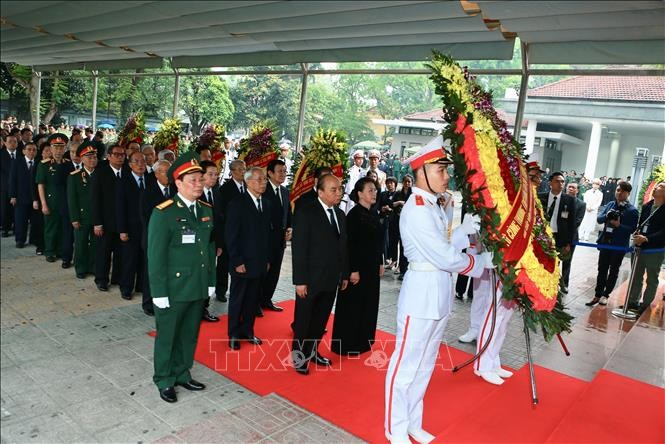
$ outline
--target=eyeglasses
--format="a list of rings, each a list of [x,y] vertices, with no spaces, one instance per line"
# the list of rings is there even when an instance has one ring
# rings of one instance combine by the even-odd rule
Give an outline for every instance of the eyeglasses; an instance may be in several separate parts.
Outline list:
[[[253,178],[249,179],[246,180],[252,180],[260,182],[267,182],[267,179],[265,178]]]
[[[126,155],[126,153],[114,152],[112,152],[111,155],[115,157],[125,157]]]

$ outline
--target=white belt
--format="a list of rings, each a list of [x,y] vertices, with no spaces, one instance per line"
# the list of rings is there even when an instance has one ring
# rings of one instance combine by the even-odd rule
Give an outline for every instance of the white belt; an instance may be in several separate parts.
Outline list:
[[[408,269],[414,271],[423,271],[425,272],[440,271],[439,269],[432,264],[427,262],[409,262],[409,264]]]

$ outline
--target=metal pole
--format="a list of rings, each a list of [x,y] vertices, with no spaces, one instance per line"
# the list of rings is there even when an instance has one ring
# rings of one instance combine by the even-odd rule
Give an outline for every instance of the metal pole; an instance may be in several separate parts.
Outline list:
[[[298,123],[296,139],[296,144],[295,149],[298,153],[302,148],[302,143],[304,128],[304,118],[306,101],[307,95],[308,73],[308,63],[302,63],[302,78],[300,100]]]
[[[93,79],[93,86],[92,109],[92,128],[94,132],[97,128],[97,111],[98,89],[98,85],[99,77],[96,75],[98,71],[93,71],[94,76]]]
[[[529,73],[528,50],[528,44],[521,42],[522,68],[520,88],[518,103],[515,117],[515,121],[513,133],[514,139],[519,142],[527,93],[528,87]]]
[[[173,68],[175,75],[174,97],[173,104],[172,117],[176,118],[178,114],[179,97],[180,83],[180,75],[177,69],[178,68]]]
[[[526,319],[523,315],[524,326],[524,330],[526,346],[527,356],[528,361],[530,378],[532,397],[532,403],[537,406],[538,400],[536,384],[535,375],[531,350],[530,335],[526,320]]]
[[[640,256],[641,248],[635,245],[634,252],[633,262],[632,264],[628,287],[624,303],[623,308],[616,308],[612,310],[612,315],[625,319],[634,320],[638,318],[638,314],[633,311],[628,311],[630,296],[635,279],[635,274],[637,266]]]
[[[33,71],[33,75],[35,91],[35,106],[32,111],[31,121],[36,128],[40,123],[40,109],[41,85],[42,73],[37,71]]]

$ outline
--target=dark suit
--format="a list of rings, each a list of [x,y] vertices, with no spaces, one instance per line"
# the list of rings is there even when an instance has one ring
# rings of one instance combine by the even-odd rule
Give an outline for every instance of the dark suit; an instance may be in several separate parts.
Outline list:
[[[14,210],[10,203],[9,190],[9,178],[13,164],[15,163],[17,159],[22,157],[18,149],[14,151],[14,160],[6,148],[0,149],[0,221],[3,231],[6,235],[11,229],[14,222]]]
[[[63,262],[71,262],[73,257],[74,236],[73,229],[69,215],[68,203],[67,199],[63,199],[59,208],[60,215],[62,219],[62,258]],[[67,196],[67,180],[71,172],[73,172],[76,168],[73,162],[63,162],[62,164],[58,165],[56,175],[56,184],[62,196]],[[82,164],[78,165],[82,168]]]
[[[259,211],[251,196],[247,192],[232,201],[227,208],[224,237],[228,252],[231,281],[228,315],[228,333],[230,338],[254,338],[254,320],[258,308],[261,286],[271,260],[269,247],[271,227],[270,204],[262,199],[262,211]],[[236,267],[244,264],[246,272],[242,274],[236,272]]]
[[[280,194],[281,200],[276,193],[271,182],[268,182],[265,193],[263,194],[264,200],[270,203],[271,212],[270,210],[271,221],[273,229],[271,233],[270,248],[273,261],[269,270],[263,282],[261,306],[265,307],[272,304],[272,299],[279,279],[283,257],[286,245],[285,236],[287,229],[291,227],[291,213],[289,203],[289,195],[288,191],[284,186],[280,186],[277,190]]]
[[[214,222],[213,227],[213,237],[217,248],[223,248],[218,246],[224,245],[223,216],[220,209],[221,207],[221,201],[220,186],[217,184],[206,192],[205,188],[199,200],[208,204],[213,208],[213,218]],[[219,257],[216,257],[216,283],[228,278],[228,264],[225,269]],[[209,307],[210,299],[205,299],[204,304],[206,311]],[[224,289],[224,293],[219,294],[219,299],[223,297],[227,289]]]
[[[152,298],[150,289],[148,269],[147,245],[148,241],[147,231],[150,218],[155,207],[166,200],[175,196],[176,192],[173,186],[166,187],[168,196],[164,196],[163,187],[155,180],[149,180],[146,175],[146,180],[147,184],[146,189],[141,195],[139,204],[142,229],[142,247],[144,260],[143,267],[143,281],[142,304],[143,309],[149,311],[153,310]]]
[[[119,181],[108,162],[103,162],[91,177],[93,226],[103,225],[103,235],[98,238],[95,267],[95,282],[99,285],[109,285],[109,272],[111,268],[111,257],[113,264],[111,283],[118,283],[120,275],[120,247],[119,232],[117,228],[116,199],[117,185]],[[129,170],[123,167],[121,176],[131,174]]]
[[[33,235],[35,226],[39,224],[38,219],[38,210],[33,209],[33,202],[39,200],[36,193],[35,182],[35,175],[37,167],[37,163],[35,159],[32,160],[32,166],[29,171],[28,164],[25,158],[21,156],[13,163],[9,178],[9,199],[16,198],[16,203],[14,207],[15,215],[15,242],[25,244],[27,238],[28,230],[28,221],[30,224],[30,242],[34,243]]]
[[[580,225],[584,217],[586,210],[586,203],[582,200],[578,198],[574,198],[575,204],[574,230],[570,252],[562,261],[562,281],[565,287],[568,288],[572,259],[575,249],[576,244],[579,240],[578,231]]]
[[[226,293],[228,289],[228,281],[229,257],[224,238],[225,228],[225,220],[227,213],[227,208],[232,201],[241,194],[237,185],[233,179],[229,179],[220,186],[219,191],[219,199],[216,199],[216,204],[213,210],[215,217],[215,232],[216,248],[222,248],[222,253],[217,259],[217,269],[218,271],[216,285],[216,294],[217,298],[222,298]],[[243,189],[246,190],[246,186],[243,181]]]
[[[122,260],[120,278],[120,289],[123,294],[130,294],[134,291],[142,291],[143,287],[144,262],[143,239],[143,226],[141,222],[141,196],[145,190],[146,177],[141,177],[143,184],[143,189],[140,188],[132,172],[123,175],[117,185],[116,196],[117,233],[128,233],[129,240],[121,243],[121,254]]]
[[[556,218],[557,224],[557,232],[553,233],[557,249],[560,253],[565,246],[571,246],[576,230],[575,224],[576,210],[576,199],[562,192],[558,197],[560,199],[557,214],[552,214],[552,219]],[[548,207],[549,193],[541,193],[537,195],[541,201],[545,214],[548,212]]]
[[[324,332],[335,298],[337,289],[341,281],[348,279],[349,271],[347,248],[346,220],[343,212],[338,207],[334,209],[339,231],[331,225],[328,214],[318,200],[303,203],[296,210],[293,217],[292,257],[294,285],[307,285],[307,295],[303,298],[296,295],[296,304],[294,318],[294,338],[293,345],[294,361],[296,365],[302,364],[302,359],[311,359],[316,351],[316,347]]]

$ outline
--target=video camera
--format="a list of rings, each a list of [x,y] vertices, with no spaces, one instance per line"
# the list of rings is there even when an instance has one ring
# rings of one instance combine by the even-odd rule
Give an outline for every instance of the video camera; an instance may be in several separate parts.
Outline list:
[[[616,209],[612,209],[607,212],[606,217],[607,221],[615,221],[620,219],[621,215],[622,212]]]

